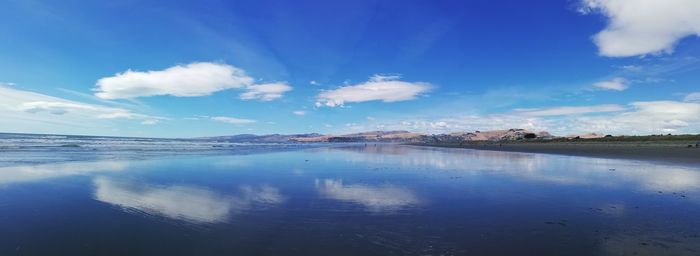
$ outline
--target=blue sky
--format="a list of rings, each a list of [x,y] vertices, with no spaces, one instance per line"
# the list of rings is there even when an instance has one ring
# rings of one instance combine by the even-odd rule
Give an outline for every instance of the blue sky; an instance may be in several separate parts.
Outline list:
[[[345,3],[322,1],[53,1],[0,1],[0,132],[14,132],[167,137],[186,137],[250,133],[339,133],[375,130],[407,130],[432,133],[515,128],[546,130],[558,135],[594,132],[615,134],[700,133],[700,3],[694,0],[670,0],[671,4],[652,0],[508,1],[349,1]]]

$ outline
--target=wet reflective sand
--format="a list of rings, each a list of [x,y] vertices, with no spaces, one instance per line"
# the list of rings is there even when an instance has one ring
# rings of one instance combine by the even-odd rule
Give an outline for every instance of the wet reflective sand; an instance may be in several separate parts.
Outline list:
[[[618,160],[549,155],[388,145],[360,145],[238,155],[186,155],[134,159],[111,157],[107,160],[67,161],[53,163],[0,165],[0,255],[699,255],[700,248],[700,167]]]

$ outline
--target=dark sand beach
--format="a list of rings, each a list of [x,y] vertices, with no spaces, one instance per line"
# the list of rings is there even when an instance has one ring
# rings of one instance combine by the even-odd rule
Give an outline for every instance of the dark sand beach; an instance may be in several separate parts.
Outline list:
[[[700,148],[695,147],[695,142],[682,142],[675,141],[671,142],[656,142],[652,143],[640,142],[534,142],[512,143],[500,143],[459,144],[423,144],[423,146],[429,146],[459,148],[466,148],[482,150],[555,154],[592,157],[629,159],[634,160],[656,161],[669,162],[684,164],[700,164]]]

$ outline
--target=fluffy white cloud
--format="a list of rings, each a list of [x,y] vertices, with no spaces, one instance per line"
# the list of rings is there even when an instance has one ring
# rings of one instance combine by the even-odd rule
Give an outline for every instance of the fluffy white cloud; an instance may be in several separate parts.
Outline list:
[[[595,113],[616,112],[625,110],[626,109],[622,106],[614,104],[604,104],[606,105],[584,106],[569,106],[546,108],[524,109],[516,109],[515,112],[525,115],[530,116],[554,116],[569,115],[586,114]]]
[[[248,100],[257,99],[264,101],[271,101],[282,97],[284,93],[292,90],[292,87],[286,83],[280,82],[282,83],[271,83],[255,85],[251,85],[245,88],[249,91],[240,94],[240,98],[244,100]]]
[[[693,92],[695,93],[691,93],[686,96],[685,95],[684,101],[687,102],[700,102],[700,92]]]
[[[594,87],[598,89],[605,90],[609,90],[622,91],[627,89],[628,87],[628,80],[624,78],[620,77],[617,77],[610,80],[605,81],[601,81],[593,84]]]
[[[241,70],[230,65],[204,62],[198,62],[185,65],[179,65],[158,71],[147,71],[143,72],[128,70],[111,77],[102,78],[97,81],[95,90],[98,97],[105,99],[118,99],[162,95],[169,95],[182,97],[203,96],[219,91],[234,88],[240,88],[254,84],[254,79]]]
[[[687,36],[700,35],[700,1],[692,0],[582,0],[583,9],[581,9],[584,13],[595,12],[600,12],[609,19],[609,23],[605,29],[594,36],[594,40],[599,49],[600,55],[615,57],[623,57],[662,53],[671,53],[679,40]]]
[[[302,116],[306,115],[306,112],[304,111],[299,110],[291,112],[295,115]]]
[[[398,76],[390,76],[374,75],[369,81],[359,84],[340,87],[340,88],[321,92],[317,97],[316,106],[325,106],[332,107],[341,106],[347,103],[373,101],[393,102],[411,100],[416,98],[417,96],[430,90],[430,84],[421,82],[410,82],[400,81]]]
[[[258,122],[256,120],[246,119],[237,118],[233,117],[216,116],[210,118],[215,121],[233,124],[250,124]]]

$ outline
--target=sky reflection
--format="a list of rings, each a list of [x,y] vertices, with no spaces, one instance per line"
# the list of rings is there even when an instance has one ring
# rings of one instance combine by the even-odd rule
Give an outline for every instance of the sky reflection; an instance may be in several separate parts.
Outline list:
[[[407,168],[426,169],[441,171],[459,171],[466,175],[480,175],[486,173],[506,175],[528,180],[566,185],[589,185],[610,187],[629,186],[647,192],[655,192],[662,191],[677,192],[695,190],[700,190],[700,169],[684,166],[676,166],[638,161],[538,154],[458,149],[437,149],[389,145],[373,146],[367,146],[328,148],[332,151],[354,152],[356,154],[346,154],[346,162],[369,162],[374,164],[393,165],[399,165]]]
[[[360,204],[367,208],[370,211],[390,211],[405,207],[416,205],[420,203],[419,199],[411,190],[401,187],[389,184],[377,185],[367,185],[363,184],[345,185],[342,180],[327,179],[323,180],[315,179],[315,186],[318,193],[327,198]]]
[[[204,188],[180,185],[174,185],[164,186],[116,181],[107,178],[99,177],[93,181],[95,187],[94,198],[99,201],[118,206],[128,210],[135,210],[154,215],[196,223],[220,223],[229,221],[232,214],[249,210],[257,204],[278,204],[283,202],[284,198],[276,188],[268,186],[241,186],[236,194],[232,195],[220,194]]]
[[[127,162],[113,161],[95,161],[93,162],[67,162],[33,165],[25,165],[4,167],[0,167],[0,184],[8,184],[22,182],[31,182],[46,179],[77,175],[89,175],[102,172],[108,172],[125,170],[128,166]]]

